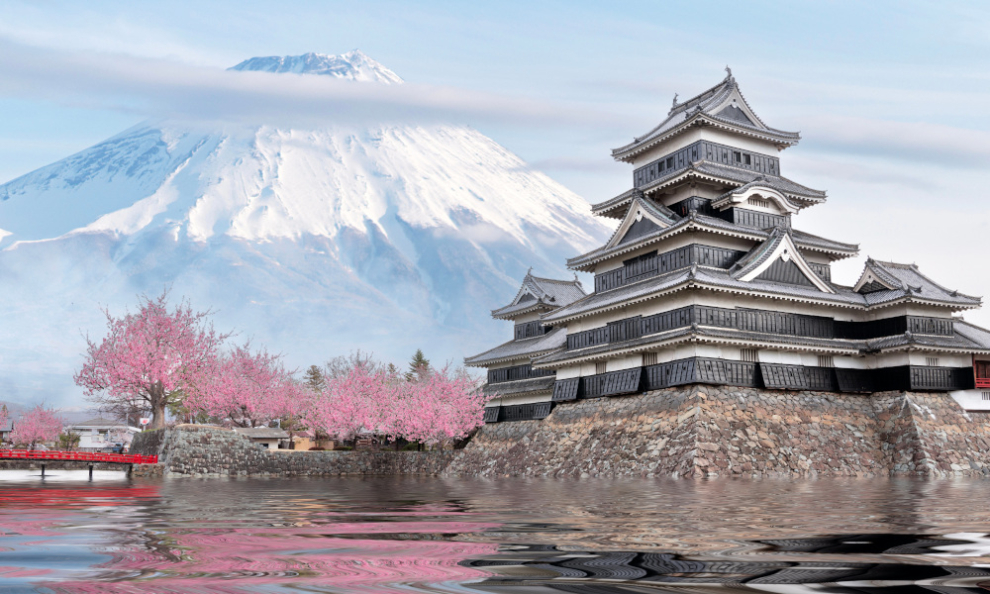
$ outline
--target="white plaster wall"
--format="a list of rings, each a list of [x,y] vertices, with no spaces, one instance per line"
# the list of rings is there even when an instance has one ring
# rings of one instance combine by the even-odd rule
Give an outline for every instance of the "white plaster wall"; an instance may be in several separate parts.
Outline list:
[[[982,412],[990,412],[990,390],[980,390],[966,390],[949,392],[950,396],[961,406],[967,411]],[[986,394],[988,398],[984,398]]]
[[[538,320],[543,313],[546,313],[541,311],[542,312],[532,312],[513,318],[512,321],[514,325],[517,324]]]

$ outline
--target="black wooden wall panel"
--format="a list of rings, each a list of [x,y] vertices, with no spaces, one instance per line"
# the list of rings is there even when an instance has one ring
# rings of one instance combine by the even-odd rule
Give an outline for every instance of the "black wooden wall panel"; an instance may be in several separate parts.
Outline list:
[[[569,335],[567,339],[567,349],[577,349],[611,343],[689,326],[695,322],[699,325],[734,329],[767,334],[779,334],[815,338],[842,338],[860,340],[902,334],[911,326],[924,330],[928,333],[944,332],[946,336],[953,333],[952,319],[899,317],[868,322],[849,322],[835,321],[831,318],[762,310],[730,309],[705,306],[689,306],[643,317],[637,316],[610,323],[606,326]]]
[[[642,366],[629,369],[582,377],[581,398],[593,398],[634,393],[641,391],[641,380],[643,372]]]
[[[655,251],[628,259],[623,262],[623,267],[596,274],[595,279],[595,292],[602,292],[669,272],[689,267],[694,264],[716,267],[727,269],[746,254],[747,252],[697,244],[693,244],[661,253]]]
[[[485,407],[483,421],[488,424],[495,423],[499,422],[501,407],[499,406],[493,406],[489,407]]]
[[[529,420],[539,420],[548,416],[552,408],[552,403],[548,402],[543,402],[539,403],[501,406],[500,422],[507,422]]]
[[[515,324],[514,331],[514,339],[517,340],[544,335],[553,328],[544,326],[538,320],[529,322]]]
[[[632,224],[617,244],[620,245],[631,242],[656,232],[662,228],[646,216]]]
[[[790,228],[790,215],[777,215],[749,210],[742,208],[733,207],[720,212],[721,218],[738,225],[752,228],[765,229],[779,227]]]
[[[756,277],[756,280],[769,281],[811,287],[815,286],[812,281],[808,279],[793,260],[785,261],[781,259],[776,259],[771,263],[769,267]]]
[[[560,379],[556,380],[553,390],[552,401],[557,402],[574,400],[579,397],[579,389],[581,382],[581,378],[575,377],[576,378]]]
[[[952,319],[922,317],[914,316],[907,316],[906,319],[907,330],[916,334],[922,334],[950,336],[954,334],[954,324]]]
[[[709,216],[718,216],[715,210],[711,205],[712,199],[693,196],[673,204],[667,207],[680,216],[688,216],[691,212],[695,212]]]
[[[973,373],[972,368],[958,368],[923,366],[910,366],[910,390],[923,390],[942,391],[968,389],[972,389],[974,385]]]
[[[695,161],[704,160],[776,176],[780,175],[779,158],[707,141],[698,141],[683,148],[663,156],[634,170],[633,174],[635,187],[641,187],[684,167]]]
[[[525,365],[494,369],[488,369],[488,383],[490,384],[534,378],[550,376],[555,374],[555,370],[537,369],[533,369],[529,364]]]
[[[875,392],[876,378],[872,370],[860,369],[836,368],[833,370],[837,381],[837,389],[842,392]]]

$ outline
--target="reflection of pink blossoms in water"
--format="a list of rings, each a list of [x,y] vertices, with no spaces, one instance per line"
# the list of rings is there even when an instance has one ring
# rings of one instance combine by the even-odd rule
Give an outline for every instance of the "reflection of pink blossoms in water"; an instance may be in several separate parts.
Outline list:
[[[157,546],[116,552],[113,561],[98,566],[112,582],[80,583],[55,582],[45,585],[56,592],[249,592],[276,584],[280,587],[302,586],[374,592],[409,592],[408,584],[473,580],[488,576],[484,571],[458,565],[465,559],[495,553],[497,545],[432,539],[442,534],[478,532],[497,526],[492,524],[457,522],[376,522],[330,524],[321,526],[257,528],[176,530],[161,536]],[[383,539],[367,538],[378,533]],[[346,538],[350,534],[364,538]]]

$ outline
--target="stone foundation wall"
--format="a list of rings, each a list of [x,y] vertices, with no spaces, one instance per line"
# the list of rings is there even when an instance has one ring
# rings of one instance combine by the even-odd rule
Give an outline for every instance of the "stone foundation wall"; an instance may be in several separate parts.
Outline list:
[[[449,463],[454,455],[453,451],[424,452],[358,451],[345,452],[333,451],[294,451],[290,450],[268,451],[243,436],[225,429],[189,425],[138,434],[132,443],[130,452],[148,455],[158,455],[161,475],[166,476],[293,476],[439,474]]]
[[[933,475],[990,473],[990,416],[967,414],[945,393],[882,393],[870,395],[762,390],[722,386],[693,385],[655,391],[634,396],[575,401],[559,404],[545,420],[485,425],[445,471],[448,475],[581,477],[586,476],[703,477],[707,476],[844,475],[864,476],[909,473]]]

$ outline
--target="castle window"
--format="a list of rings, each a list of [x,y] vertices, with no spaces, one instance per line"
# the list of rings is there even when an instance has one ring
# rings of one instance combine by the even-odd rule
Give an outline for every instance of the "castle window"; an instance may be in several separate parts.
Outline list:
[[[990,388],[990,361],[975,361],[974,364],[975,380],[977,388]]]
[[[596,362],[596,374],[602,374],[606,373],[607,369],[607,362],[603,361],[601,362]]]
[[[748,362],[758,362],[759,360],[758,353],[757,349],[741,349],[740,356],[740,360]]]
[[[939,359],[936,357],[926,357],[926,365],[929,366],[935,367],[939,366]]]
[[[747,165],[751,165],[751,155],[747,154],[745,154],[744,157],[744,164]]]
[[[672,168],[674,165],[674,161],[673,157],[669,157],[671,158],[667,158],[666,161],[667,168]]]
[[[770,208],[770,201],[762,198],[750,197],[747,199],[747,203],[750,205],[766,208]]]
[[[983,392],[982,393],[982,400],[986,401],[990,401],[990,392],[985,391]]]
[[[833,356],[829,355],[818,355],[818,366],[821,367],[831,368],[834,367],[834,363]]]
[[[737,151],[733,153],[735,161],[735,162],[740,163],[742,160],[742,155],[741,153]]]
[[[655,365],[658,361],[658,357],[657,353],[643,353],[642,360],[642,365],[645,366]]]

